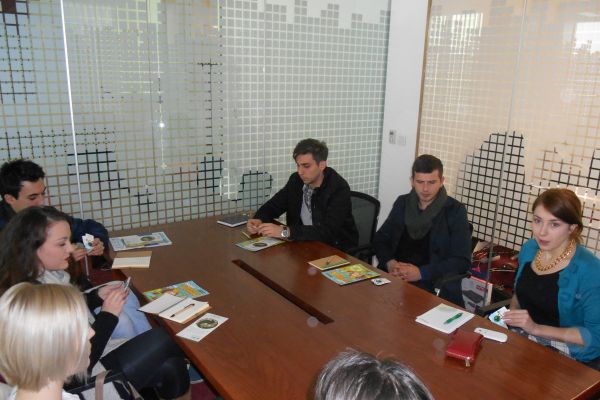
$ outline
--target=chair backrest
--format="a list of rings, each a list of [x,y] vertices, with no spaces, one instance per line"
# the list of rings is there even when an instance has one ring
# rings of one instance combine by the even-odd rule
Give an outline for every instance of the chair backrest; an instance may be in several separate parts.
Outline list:
[[[359,239],[358,246],[367,245],[371,243],[377,227],[377,223],[380,207],[380,202],[372,196],[361,192],[351,191],[352,212],[359,234]]]

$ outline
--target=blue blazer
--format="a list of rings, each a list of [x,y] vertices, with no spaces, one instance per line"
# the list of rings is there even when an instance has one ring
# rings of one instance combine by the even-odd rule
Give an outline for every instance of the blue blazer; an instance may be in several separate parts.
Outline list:
[[[559,272],[558,287],[558,303],[560,327],[577,327],[584,342],[583,346],[567,343],[572,357],[580,361],[587,362],[600,357],[600,260],[591,252],[583,246],[578,245],[575,254],[566,268]],[[519,266],[515,281],[515,290],[525,264],[533,260],[539,248],[535,239],[531,239],[523,245],[519,255]]]

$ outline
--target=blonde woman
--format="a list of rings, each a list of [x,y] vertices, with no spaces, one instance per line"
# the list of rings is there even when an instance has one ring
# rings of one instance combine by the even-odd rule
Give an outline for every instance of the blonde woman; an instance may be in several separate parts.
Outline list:
[[[55,284],[39,285],[28,283],[20,283],[10,288],[0,299],[0,372],[14,388],[9,398],[19,400],[36,399],[53,400],[57,399],[70,400],[79,397],[63,391],[63,384],[72,375],[84,376],[89,363],[90,343],[94,331],[89,327],[87,309],[83,296],[75,287]]]
[[[86,295],[86,302],[88,309],[92,310],[101,305],[101,311],[94,315],[93,329],[95,333],[91,341],[88,372],[91,373],[94,367],[123,372],[130,383],[138,390],[148,389],[157,391],[163,398],[176,398],[188,392],[190,382],[186,363],[182,352],[164,329],[154,328],[130,339],[119,347],[105,354],[109,345],[109,340],[117,324],[127,293],[119,288],[102,294],[101,290]],[[15,285],[24,281],[39,284],[60,284],[70,287],[69,274],[64,271],[69,267],[72,245],[70,241],[71,234],[68,216],[52,207],[44,207],[32,206],[18,213],[6,226],[0,235],[0,295]],[[82,381],[74,378],[73,382],[65,387],[67,391],[73,391]]]

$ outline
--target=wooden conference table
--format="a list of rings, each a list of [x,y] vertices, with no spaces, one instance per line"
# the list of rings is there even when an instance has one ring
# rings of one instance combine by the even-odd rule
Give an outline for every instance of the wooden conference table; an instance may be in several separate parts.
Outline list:
[[[441,300],[392,276],[392,283],[377,288],[369,280],[342,287],[327,279],[306,262],[341,252],[318,242],[290,242],[254,253],[238,248],[235,243],[245,240],[240,233],[243,228],[230,228],[217,224],[215,217],[151,227],[144,232],[164,231],[174,245],[153,248],[150,270],[123,269],[124,275],[132,277],[133,288],[141,292],[192,279],[211,293],[201,299],[210,303],[213,313],[230,319],[198,343],[178,338],[176,340],[200,371],[225,399],[311,399],[314,381],[323,365],[341,351],[351,348],[397,359],[411,367],[425,383],[437,399],[487,398],[492,399],[555,399],[594,398],[600,391],[600,373],[510,332],[507,344],[484,340],[474,364],[469,369],[459,360],[446,358],[444,352],[449,336],[415,322],[416,316],[439,304]],[[495,328],[489,321],[476,317],[462,327],[471,330],[478,326]],[[165,327],[175,334],[185,326],[164,320]],[[137,229],[119,232],[115,235],[142,232]]]

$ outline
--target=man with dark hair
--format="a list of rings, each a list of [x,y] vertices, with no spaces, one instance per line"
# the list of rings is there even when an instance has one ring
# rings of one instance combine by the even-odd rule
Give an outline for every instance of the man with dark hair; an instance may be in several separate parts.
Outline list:
[[[29,160],[19,159],[6,162],[0,168],[0,195],[2,199],[0,203],[0,230],[4,228],[7,222],[17,213],[29,207],[43,205],[46,192],[46,187],[44,182],[45,174],[42,168],[37,164]],[[71,217],[72,243],[82,243],[82,236],[88,233],[95,237],[91,251],[87,252],[85,248],[79,246],[72,254],[75,260],[79,261],[87,254],[100,257],[108,246],[108,233],[103,225],[91,219],[85,220]]]
[[[439,159],[431,155],[421,155],[413,162],[411,181],[412,189],[410,193],[398,197],[387,219],[375,235],[373,243],[380,268],[433,293],[435,283],[445,276],[457,275],[466,272],[470,265],[470,252],[471,236],[466,209],[461,203],[447,195],[444,185],[443,166]],[[460,292],[460,283],[458,279],[441,287],[440,296],[460,305],[463,301]]]
[[[356,246],[358,241],[358,232],[351,211],[350,189],[348,183],[333,169],[327,166],[328,149],[325,143],[314,139],[304,139],[297,144],[293,152],[293,157],[297,165],[297,172],[291,175],[286,185],[260,208],[252,219],[248,221],[247,228],[250,233],[266,236],[296,240],[314,240],[321,241],[343,250]],[[287,226],[272,223],[274,219],[287,212]]]

